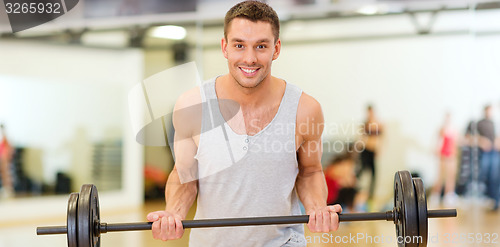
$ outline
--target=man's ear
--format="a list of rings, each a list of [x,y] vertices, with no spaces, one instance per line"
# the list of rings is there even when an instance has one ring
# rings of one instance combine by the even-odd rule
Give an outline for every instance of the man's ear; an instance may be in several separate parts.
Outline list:
[[[278,37],[278,39],[275,44],[274,46],[275,50],[273,54],[273,60],[276,60],[279,56],[281,49],[281,41]]]
[[[222,38],[221,41],[221,49],[223,54],[226,59],[228,58],[227,51],[227,42],[225,38]]]

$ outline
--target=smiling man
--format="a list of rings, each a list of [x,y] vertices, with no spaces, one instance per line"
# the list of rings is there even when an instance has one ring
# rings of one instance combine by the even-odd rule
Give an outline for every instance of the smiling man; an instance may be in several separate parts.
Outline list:
[[[214,106],[202,107],[200,124],[186,124],[174,114],[176,163],[166,186],[166,210],[149,213],[148,220],[153,222],[153,238],[167,240],[181,238],[184,232],[181,222],[184,218],[197,196],[197,209],[195,219],[299,215],[300,211],[299,200],[302,202],[310,219],[307,225],[311,232],[328,232],[338,229],[338,214],[342,210],[339,205],[326,206],[327,190],[321,166],[321,137],[324,122],[321,107],[317,101],[292,84],[271,75],[271,63],[278,58],[281,50],[281,42],[279,38],[279,20],[275,11],[265,3],[254,1],[245,1],[234,6],[226,14],[224,26],[224,37],[221,41],[222,52],[228,63],[229,73],[210,80],[199,87],[187,92],[178,99],[175,108],[179,109],[193,104],[193,99],[220,102]],[[191,230],[190,246],[306,246],[303,225],[275,225],[267,226],[208,228]],[[220,152],[227,149],[227,143],[231,143],[231,152],[232,165],[211,175],[186,180],[181,169],[196,167],[200,170],[206,170],[216,163],[222,162]],[[239,113],[229,120],[226,116],[222,98],[239,103]],[[223,138],[210,137],[210,122],[223,121]],[[240,160],[233,159],[238,150],[245,153]]]

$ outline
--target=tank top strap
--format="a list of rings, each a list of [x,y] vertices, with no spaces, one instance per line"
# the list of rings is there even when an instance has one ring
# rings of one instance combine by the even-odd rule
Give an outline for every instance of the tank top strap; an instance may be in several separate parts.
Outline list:
[[[302,90],[298,87],[290,83],[286,82],[286,89],[280,106],[278,112],[278,117],[277,121],[279,122],[283,121],[288,123],[293,122],[296,118],[297,111],[300,98],[302,94]]]
[[[200,91],[203,111],[201,130],[203,133],[211,129],[226,122],[221,116],[219,112],[219,107],[216,93],[215,88],[215,82],[216,78],[212,78],[204,82],[200,87]]]
[[[201,93],[202,101],[206,101],[212,99],[216,99],[217,97],[215,89],[215,84],[216,78],[212,78],[202,83],[201,88]]]

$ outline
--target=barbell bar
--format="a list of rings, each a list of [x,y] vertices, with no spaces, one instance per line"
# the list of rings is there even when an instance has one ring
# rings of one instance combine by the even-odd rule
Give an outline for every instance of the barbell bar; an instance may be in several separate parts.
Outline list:
[[[299,215],[295,216],[285,216],[263,217],[229,218],[196,220],[183,220],[182,222],[183,228],[200,228],[221,227],[242,226],[265,225],[293,224],[308,223],[309,221],[309,215]],[[339,221],[342,222],[365,221],[377,221],[379,220],[394,221],[394,210],[385,212],[359,213],[339,214]],[[99,228],[99,233],[126,231],[151,230],[152,226],[152,222],[137,222],[135,223],[115,223],[111,224],[105,223],[100,223]],[[53,226],[51,227],[37,227],[37,235],[67,234],[67,226]],[[455,209],[443,209],[439,210],[428,210],[428,218],[433,218],[456,217],[457,213]]]

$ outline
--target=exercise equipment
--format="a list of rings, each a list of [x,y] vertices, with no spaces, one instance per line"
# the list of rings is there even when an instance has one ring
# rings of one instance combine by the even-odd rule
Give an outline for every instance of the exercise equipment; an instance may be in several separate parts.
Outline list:
[[[382,220],[391,221],[395,224],[398,246],[403,247],[423,247],[427,245],[428,229],[428,218],[457,217],[457,209],[428,210],[424,186],[420,178],[413,178],[408,171],[399,171],[395,174],[394,183],[394,207],[392,211],[382,212],[339,214],[339,222],[356,221],[365,221]],[[100,222],[100,215],[97,188],[91,184],[84,184],[81,189],[81,193],[70,193],[67,212],[67,226],[37,227],[37,235],[60,234],[67,234],[68,247],[100,247],[100,237],[102,233],[122,231],[151,230],[152,222],[108,224]],[[299,215],[297,216],[278,216],[268,217],[234,218],[194,220],[182,220],[183,228],[223,227],[236,226],[289,224],[308,223],[309,215]]]

